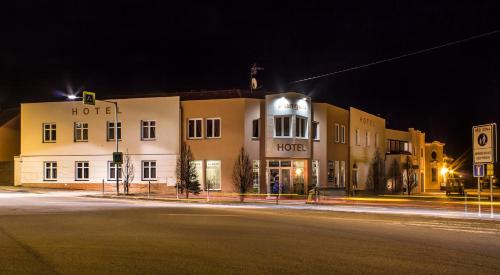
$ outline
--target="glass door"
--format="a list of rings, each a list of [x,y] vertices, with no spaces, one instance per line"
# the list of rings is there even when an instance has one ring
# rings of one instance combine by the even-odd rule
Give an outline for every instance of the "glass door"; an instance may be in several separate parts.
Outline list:
[[[280,178],[279,173],[279,168],[269,169],[269,181],[270,193],[277,194],[278,194],[279,182]]]
[[[289,168],[281,168],[282,189],[281,192],[284,193],[288,193],[292,192],[291,174]]]

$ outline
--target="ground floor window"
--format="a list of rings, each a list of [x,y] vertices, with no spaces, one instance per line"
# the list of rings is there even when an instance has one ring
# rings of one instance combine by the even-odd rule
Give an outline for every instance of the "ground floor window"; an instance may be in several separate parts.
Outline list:
[[[156,172],[156,165],[157,167],[156,161],[143,161],[142,164],[142,169],[143,173],[142,174],[143,180],[156,180],[157,177]]]
[[[121,179],[122,177],[122,166],[109,161],[108,164],[108,180],[116,180],[116,177],[118,173],[118,179]]]
[[[338,160],[337,160],[333,163],[335,163],[334,167],[335,175],[334,187],[339,187],[340,185],[340,165]]]
[[[317,160],[313,160],[312,163],[312,182],[313,186],[320,186],[319,179],[319,161]]]
[[[432,168],[431,171],[431,180],[432,182],[436,182],[437,180],[437,168]]]
[[[221,161],[219,160],[207,160],[206,163],[206,170],[205,172],[207,185],[210,190],[221,190]]]
[[[203,176],[203,161],[201,160],[194,160],[196,161],[192,161],[192,165],[193,165],[195,170],[198,182],[201,185],[199,186],[205,190],[207,190],[206,186],[204,185]]]
[[[340,161],[340,182],[339,187],[340,187],[344,188],[345,186],[345,161]]]
[[[252,163],[253,171],[253,188],[257,190],[258,193],[260,189],[260,160],[253,160],[253,165]]]
[[[44,180],[57,180],[57,162],[44,162]]]
[[[75,163],[76,167],[75,179],[78,180],[89,180],[89,162],[85,161],[80,161]]]

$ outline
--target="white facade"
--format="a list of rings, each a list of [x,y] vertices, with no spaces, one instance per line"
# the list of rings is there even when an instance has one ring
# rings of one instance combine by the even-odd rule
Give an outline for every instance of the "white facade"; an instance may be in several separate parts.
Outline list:
[[[105,182],[114,182],[109,176],[109,163],[112,159],[112,154],[115,150],[115,140],[108,137],[108,123],[114,123],[114,108],[113,104],[97,101],[95,106],[83,105],[80,101],[69,102],[29,103],[21,105],[21,152],[17,168],[20,176],[18,180],[21,185],[54,184],[93,184]],[[119,113],[118,121],[121,125],[121,139],[119,143],[119,150],[130,155],[135,170],[133,183],[145,183],[151,181],[175,185],[175,169],[180,140],[180,102],[179,97],[159,97],[152,98],[118,99]],[[88,170],[83,175],[83,179],[78,179],[77,162],[88,162]],[[55,162],[57,171],[55,177],[50,173],[46,173],[46,162]],[[152,161],[155,165],[154,171],[144,171],[144,161]],[[144,125],[154,126],[144,130]],[[147,172],[154,173],[147,178]],[[55,136],[51,132],[55,126]],[[82,129],[76,129],[83,125]]]

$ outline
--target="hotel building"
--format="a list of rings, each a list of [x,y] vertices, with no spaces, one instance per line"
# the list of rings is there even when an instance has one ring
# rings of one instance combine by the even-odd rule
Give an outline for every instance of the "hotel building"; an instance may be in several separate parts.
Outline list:
[[[352,190],[357,192],[370,191],[373,185],[373,164],[375,159],[385,163],[386,158],[394,158],[396,151],[392,150],[392,141],[399,140],[397,153],[414,154],[416,163],[421,167],[420,151],[425,137],[421,132],[411,129],[407,133],[385,129],[385,119],[354,108],[345,109],[329,104],[312,102],[310,97],[294,92],[271,94],[254,93],[238,90],[170,94],[155,97],[114,99],[119,105],[119,121],[115,126],[113,105],[99,100],[95,106],[84,105],[80,102],[61,102],[25,103],[21,105],[21,154],[15,158],[15,185],[99,189],[103,183],[111,187],[122,169],[111,163],[116,138],[119,139],[120,150],[132,158],[135,170],[133,184],[138,188],[149,182],[154,182],[156,187],[173,191],[176,181],[176,163],[181,142],[185,142],[191,147],[198,176],[203,190],[209,189],[215,192],[233,192],[232,173],[234,163],[241,148],[245,148],[251,158],[254,174],[254,191],[263,194],[273,193],[279,182],[283,193],[305,194],[315,186],[343,195]],[[119,134],[115,137],[114,130],[117,125]]]

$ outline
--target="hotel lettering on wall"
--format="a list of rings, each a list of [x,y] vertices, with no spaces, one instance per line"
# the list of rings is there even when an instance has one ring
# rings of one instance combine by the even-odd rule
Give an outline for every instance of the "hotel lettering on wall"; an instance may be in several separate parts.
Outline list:
[[[277,150],[280,151],[288,151],[303,152],[307,151],[306,148],[307,147],[303,144],[296,144],[284,143],[281,143],[277,144]]]
[[[100,115],[102,114],[109,115],[113,114],[112,108],[110,107],[103,107],[105,108],[97,107],[93,107],[89,108],[85,107],[86,108],[72,108],[71,113],[73,116],[84,115],[92,115],[90,114]],[[123,113],[119,111],[118,111],[119,114]]]

